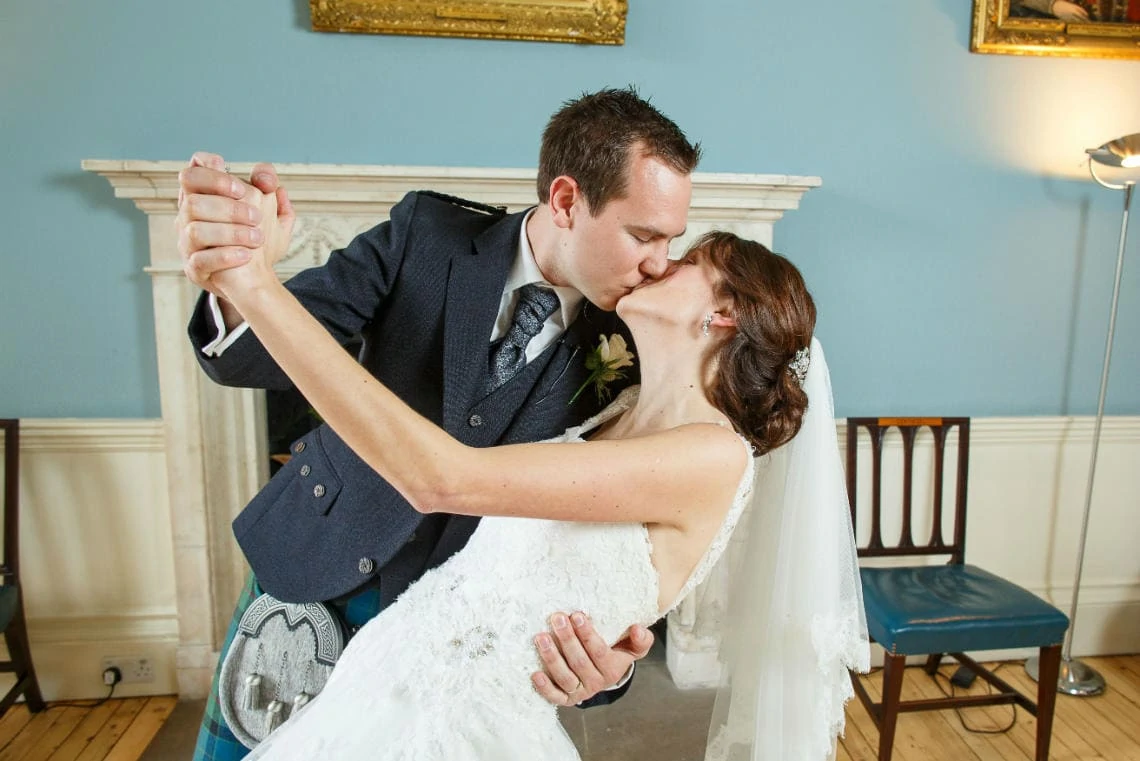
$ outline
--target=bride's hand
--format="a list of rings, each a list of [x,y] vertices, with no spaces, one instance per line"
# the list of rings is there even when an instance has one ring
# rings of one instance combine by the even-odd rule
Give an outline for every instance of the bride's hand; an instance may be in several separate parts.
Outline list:
[[[291,239],[295,218],[294,211],[284,188],[278,187],[272,192],[263,192],[254,186],[247,186],[244,201],[258,208],[261,213],[261,221],[258,226],[264,242],[259,248],[249,248],[249,260],[246,264],[213,273],[210,278],[211,285],[227,300],[236,303],[252,290],[278,281],[273,267],[287,252]]]

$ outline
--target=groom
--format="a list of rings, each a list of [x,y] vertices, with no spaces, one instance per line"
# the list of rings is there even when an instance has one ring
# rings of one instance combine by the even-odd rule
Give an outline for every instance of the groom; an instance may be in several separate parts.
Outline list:
[[[538,206],[517,214],[427,192],[411,193],[392,209],[390,218],[331,254],[325,265],[302,272],[286,285],[343,345],[361,335],[360,362],[410,405],[467,444],[481,446],[550,438],[598,411],[600,404],[592,390],[569,402],[588,375],[585,360],[601,336],[625,330],[611,311],[623,295],[666,272],[669,242],[684,232],[698,150],[674,123],[631,90],[606,89],[569,102],[551,118],[543,134],[538,170]],[[254,572],[236,610],[223,654],[249,602],[263,591],[287,602],[330,602],[355,629],[373,617],[429,568],[439,565],[465,544],[479,519],[465,516],[421,515],[353,453],[324,425],[293,443],[290,460],[234,521],[234,532]],[[255,166],[251,186],[227,174],[220,156],[198,153],[180,176],[179,245],[188,278],[205,290],[190,323],[190,337],[203,370],[219,384],[284,389],[291,385],[233,307],[210,291],[212,274],[245,262],[248,246],[258,246],[258,196],[276,192],[280,216],[291,225],[293,211],[271,165]],[[551,612],[551,630],[534,637],[545,670],[531,676],[536,690],[557,706],[607,703],[624,693],[633,662],[648,653],[653,635],[639,626],[612,649],[597,635],[586,616]],[[247,753],[226,726],[217,705],[216,677],[194,759],[239,759]]]

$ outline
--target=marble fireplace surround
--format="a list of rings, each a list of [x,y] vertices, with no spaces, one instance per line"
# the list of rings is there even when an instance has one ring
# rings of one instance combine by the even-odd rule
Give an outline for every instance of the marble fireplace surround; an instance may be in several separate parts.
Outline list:
[[[147,217],[151,276],[178,610],[179,638],[176,659],[179,693],[186,699],[206,696],[236,598],[248,572],[231,532],[230,521],[268,477],[264,392],[217,387],[200,372],[185,336],[185,327],[198,291],[184,278],[173,232],[181,161],[85,160],[82,168],[108,178],[117,197],[131,199]],[[298,214],[292,248],[277,269],[283,278],[324,261],[329,252],[388,216],[392,206],[410,190],[431,189],[519,211],[535,203],[534,170],[351,165],[281,164],[277,167]],[[796,209],[804,192],[821,184],[819,177],[715,173],[696,173],[686,240],[674,244],[674,251],[682,251],[687,241],[712,228],[727,229],[771,245],[774,226],[786,211]],[[717,678],[714,637],[719,624],[715,602],[717,590],[698,590],[669,618],[668,661],[672,677],[681,686],[703,686]],[[231,172],[248,177],[251,164],[230,164]]]

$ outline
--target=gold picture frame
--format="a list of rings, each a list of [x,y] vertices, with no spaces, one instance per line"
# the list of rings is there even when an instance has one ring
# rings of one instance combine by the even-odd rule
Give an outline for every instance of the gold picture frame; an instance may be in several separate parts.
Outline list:
[[[499,0],[483,2],[474,0],[309,0],[313,29],[317,31],[481,38],[615,45],[624,44],[627,0]]]
[[[1023,17],[1011,16],[1011,3],[1016,4],[1018,0],[974,0],[973,24],[970,49],[977,53],[1085,58],[1128,59],[1140,60],[1140,23],[1099,21],[1076,22],[1047,17]]]

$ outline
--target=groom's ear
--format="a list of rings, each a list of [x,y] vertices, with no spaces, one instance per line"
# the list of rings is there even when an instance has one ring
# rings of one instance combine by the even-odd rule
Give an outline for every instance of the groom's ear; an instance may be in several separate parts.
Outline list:
[[[567,175],[560,175],[551,182],[548,201],[553,221],[556,226],[563,229],[570,228],[575,205],[580,205],[585,208],[584,199],[576,181]]]

